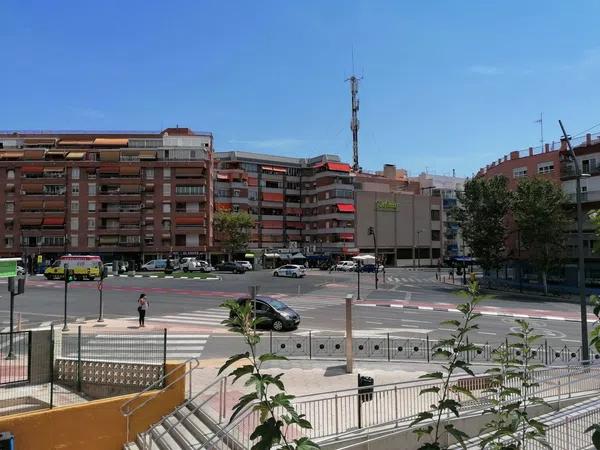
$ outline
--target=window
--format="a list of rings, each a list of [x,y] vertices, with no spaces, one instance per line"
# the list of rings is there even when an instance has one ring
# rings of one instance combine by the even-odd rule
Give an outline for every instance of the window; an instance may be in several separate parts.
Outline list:
[[[163,178],[166,179],[170,179],[171,175],[171,169],[169,168],[164,168],[163,171]],[[165,159],[168,159],[168,155],[166,150],[165,153]]]
[[[216,192],[216,197],[229,197],[229,190],[225,189],[218,189]]]
[[[14,238],[12,237],[8,237],[7,235],[4,240],[4,244],[5,248],[12,248],[14,243]]]
[[[10,179],[14,179],[15,177],[15,173],[14,169],[8,169],[7,172],[7,178]]]
[[[95,196],[96,194],[96,185],[95,183],[92,183],[88,184],[88,195],[91,196]]]
[[[439,221],[440,219],[440,211],[438,210],[431,210],[431,220],[434,221]]]
[[[233,205],[232,206],[232,212],[237,213],[239,212],[239,205],[235,204]]]
[[[431,240],[434,241],[440,241],[440,231],[438,230],[431,230]]]
[[[248,191],[248,199],[251,200],[256,201],[258,197],[258,192],[256,191]]]
[[[175,187],[176,191],[176,195],[200,195],[205,193],[205,187],[203,186],[191,185],[179,185]]]
[[[88,247],[91,248],[95,247],[96,243],[95,238],[96,237],[92,235],[88,235],[87,240]]]
[[[9,214],[13,214],[14,212],[14,202],[6,202],[6,213]]]
[[[145,178],[149,180],[153,180],[154,178],[154,168],[145,168],[144,171]]]
[[[65,186],[63,185],[44,185],[43,189],[43,193],[49,195],[64,195],[65,193]]]
[[[170,213],[171,211],[171,204],[166,202],[162,204],[164,205],[163,206],[162,211],[164,213]]]
[[[165,231],[170,231],[171,229],[171,221],[169,220],[163,220],[162,222],[162,226]]]
[[[168,197],[166,196],[170,196],[171,192],[171,184],[169,183],[164,183],[163,186],[163,196]]]
[[[554,171],[554,163],[552,162],[542,162],[544,163],[539,163],[537,166],[538,174],[545,174],[550,173]]]
[[[527,175],[527,168],[525,167],[519,167],[521,168],[517,168],[513,169],[513,177],[515,178],[526,177]]]
[[[43,240],[43,245],[46,246],[64,246],[65,242],[65,238],[62,236],[51,236],[49,237],[44,237]]]
[[[79,201],[77,200],[72,200],[71,203],[71,213],[74,214],[79,213]]]
[[[252,172],[256,173],[257,171],[257,166],[256,164],[246,163],[241,163],[240,166],[242,169],[248,172]]]
[[[95,218],[88,218],[87,225],[88,230],[95,230]]]
[[[582,160],[582,173],[589,174],[591,174],[596,168],[596,160],[594,159],[585,159],[587,160]]]
[[[77,167],[73,167],[71,170],[71,175],[72,179],[79,179],[80,177],[80,169]]]
[[[78,235],[76,234],[72,234],[70,240],[70,245],[76,247],[79,245],[78,242]]]
[[[235,197],[239,197],[240,195],[240,190],[238,189],[234,189],[233,192],[233,196]]]
[[[70,229],[75,231],[79,229],[79,221],[78,217],[73,217],[72,219],[71,217],[70,228]]]
[[[90,201],[88,204],[88,212],[95,212],[96,210],[96,202],[94,201]]]
[[[72,183],[71,187],[72,191],[72,195],[74,196],[78,196],[79,194],[79,183]]]
[[[265,184],[265,187],[270,188],[279,188],[281,187],[279,182],[275,181],[271,181],[267,180]]]

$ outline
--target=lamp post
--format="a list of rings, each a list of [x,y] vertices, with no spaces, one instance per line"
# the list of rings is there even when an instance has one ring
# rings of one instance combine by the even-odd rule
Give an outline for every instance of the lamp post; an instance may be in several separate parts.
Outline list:
[[[585,294],[585,263],[583,245],[583,215],[582,210],[581,179],[584,175],[579,167],[575,153],[571,145],[570,140],[560,119],[559,123],[569,151],[569,156],[573,163],[576,177],[576,197],[577,219],[578,260],[578,282],[580,306],[581,326],[582,354],[582,359],[584,363],[589,362],[589,351],[587,325],[587,308]]]
[[[377,245],[376,234],[374,228],[375,227],[369,227],[368,230],[368,234],[373,236],[374,249],[375,257],[375,289],[378,289],[378,249]]]
[[[420,234],[425,230],[421,229],[419,230],[417,230],[417,246],[416,244],[417,262],[419,269],[420,267],[420,247],[419,249],[420,243]]]

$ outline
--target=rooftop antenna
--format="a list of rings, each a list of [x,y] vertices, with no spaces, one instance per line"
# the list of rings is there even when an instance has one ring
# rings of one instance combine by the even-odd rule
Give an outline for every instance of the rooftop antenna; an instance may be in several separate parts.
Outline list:
[[[542,150],[544,146],[543,127],[543,115],[544,114],[540,113],[540,118],[533,123],[539,123],[540,125],[540,137],[541,146]]]

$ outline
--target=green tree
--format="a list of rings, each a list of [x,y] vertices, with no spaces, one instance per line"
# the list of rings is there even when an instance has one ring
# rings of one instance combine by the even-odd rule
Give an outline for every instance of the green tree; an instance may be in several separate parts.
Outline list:
[[[540,178],[526,178],[519,183],[513,199],[512,213],[519,232],[524,249],[528,251],[528,259],[541,274],[544,288],[544,294],[548,294],[547,277],[548,272],[558,266],[564,254],[566,232],[570,222],[566,209],[566,198],[560,187],[549,180]]]
[[[465,182],[464,192],[458,194],[459,206],[452,212],[461,229],[463,239],[470,248],[472,253],[478,260],[482,268],[486,271],[499,268],[504,258],[507,229],[505,219],[511,203],[511,195],[507,188],[507,179],[501,175],[489,179],[477,178]]]
[[[236,213],[224,212],[217,212],[214,217],[214,229],[221,234],[221,238],[224,249],[228,254],[230,258],[235,253],[244,251],[247,247],[251,235],[251,231],[255,224],[254,220],[251,215],[245,212]]]

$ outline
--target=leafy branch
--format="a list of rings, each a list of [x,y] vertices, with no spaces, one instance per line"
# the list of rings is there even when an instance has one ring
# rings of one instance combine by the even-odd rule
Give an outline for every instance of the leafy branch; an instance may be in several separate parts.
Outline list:
[[[282,378],[283,372],[274,376],[261,371],[264,362],[278,360],[287,360],[287,358],[271,353],[267,353],[257,356],[257,346],[260,342],[260,336],[256,332],[256,328],[266,319],[253,315],[253,303],[249,301],[239,303],[233,300],[228,300],[222,306],[230,310],[230,317],[222,322],[231,331],[241,335],[250,351],[231,356],[219,370],[219,375],[234,364],[240,364],[229,374],[233,379],[232,383],[243,377],[248,377],[244,386],[253,388],[252,392],[242,396],[234,407],[230,422],[248,408],[259,413],[260,423],[250,435],[250,440],[258,440],[250,449],[255,450],[265,450],[276,447],[282,450],[317,450],[319,446],[306,437],[302,437],[289,442],[286,437],[287,432],[290,426],[297,426],[303,429],[312,429],[311,425],[304,414],[298,414],[291,402],[295,397],[286,393]],[[269,388],[275,388],[279,391],[274,394],[269,392]],[[283,411],[282,415],[276,412]]]

